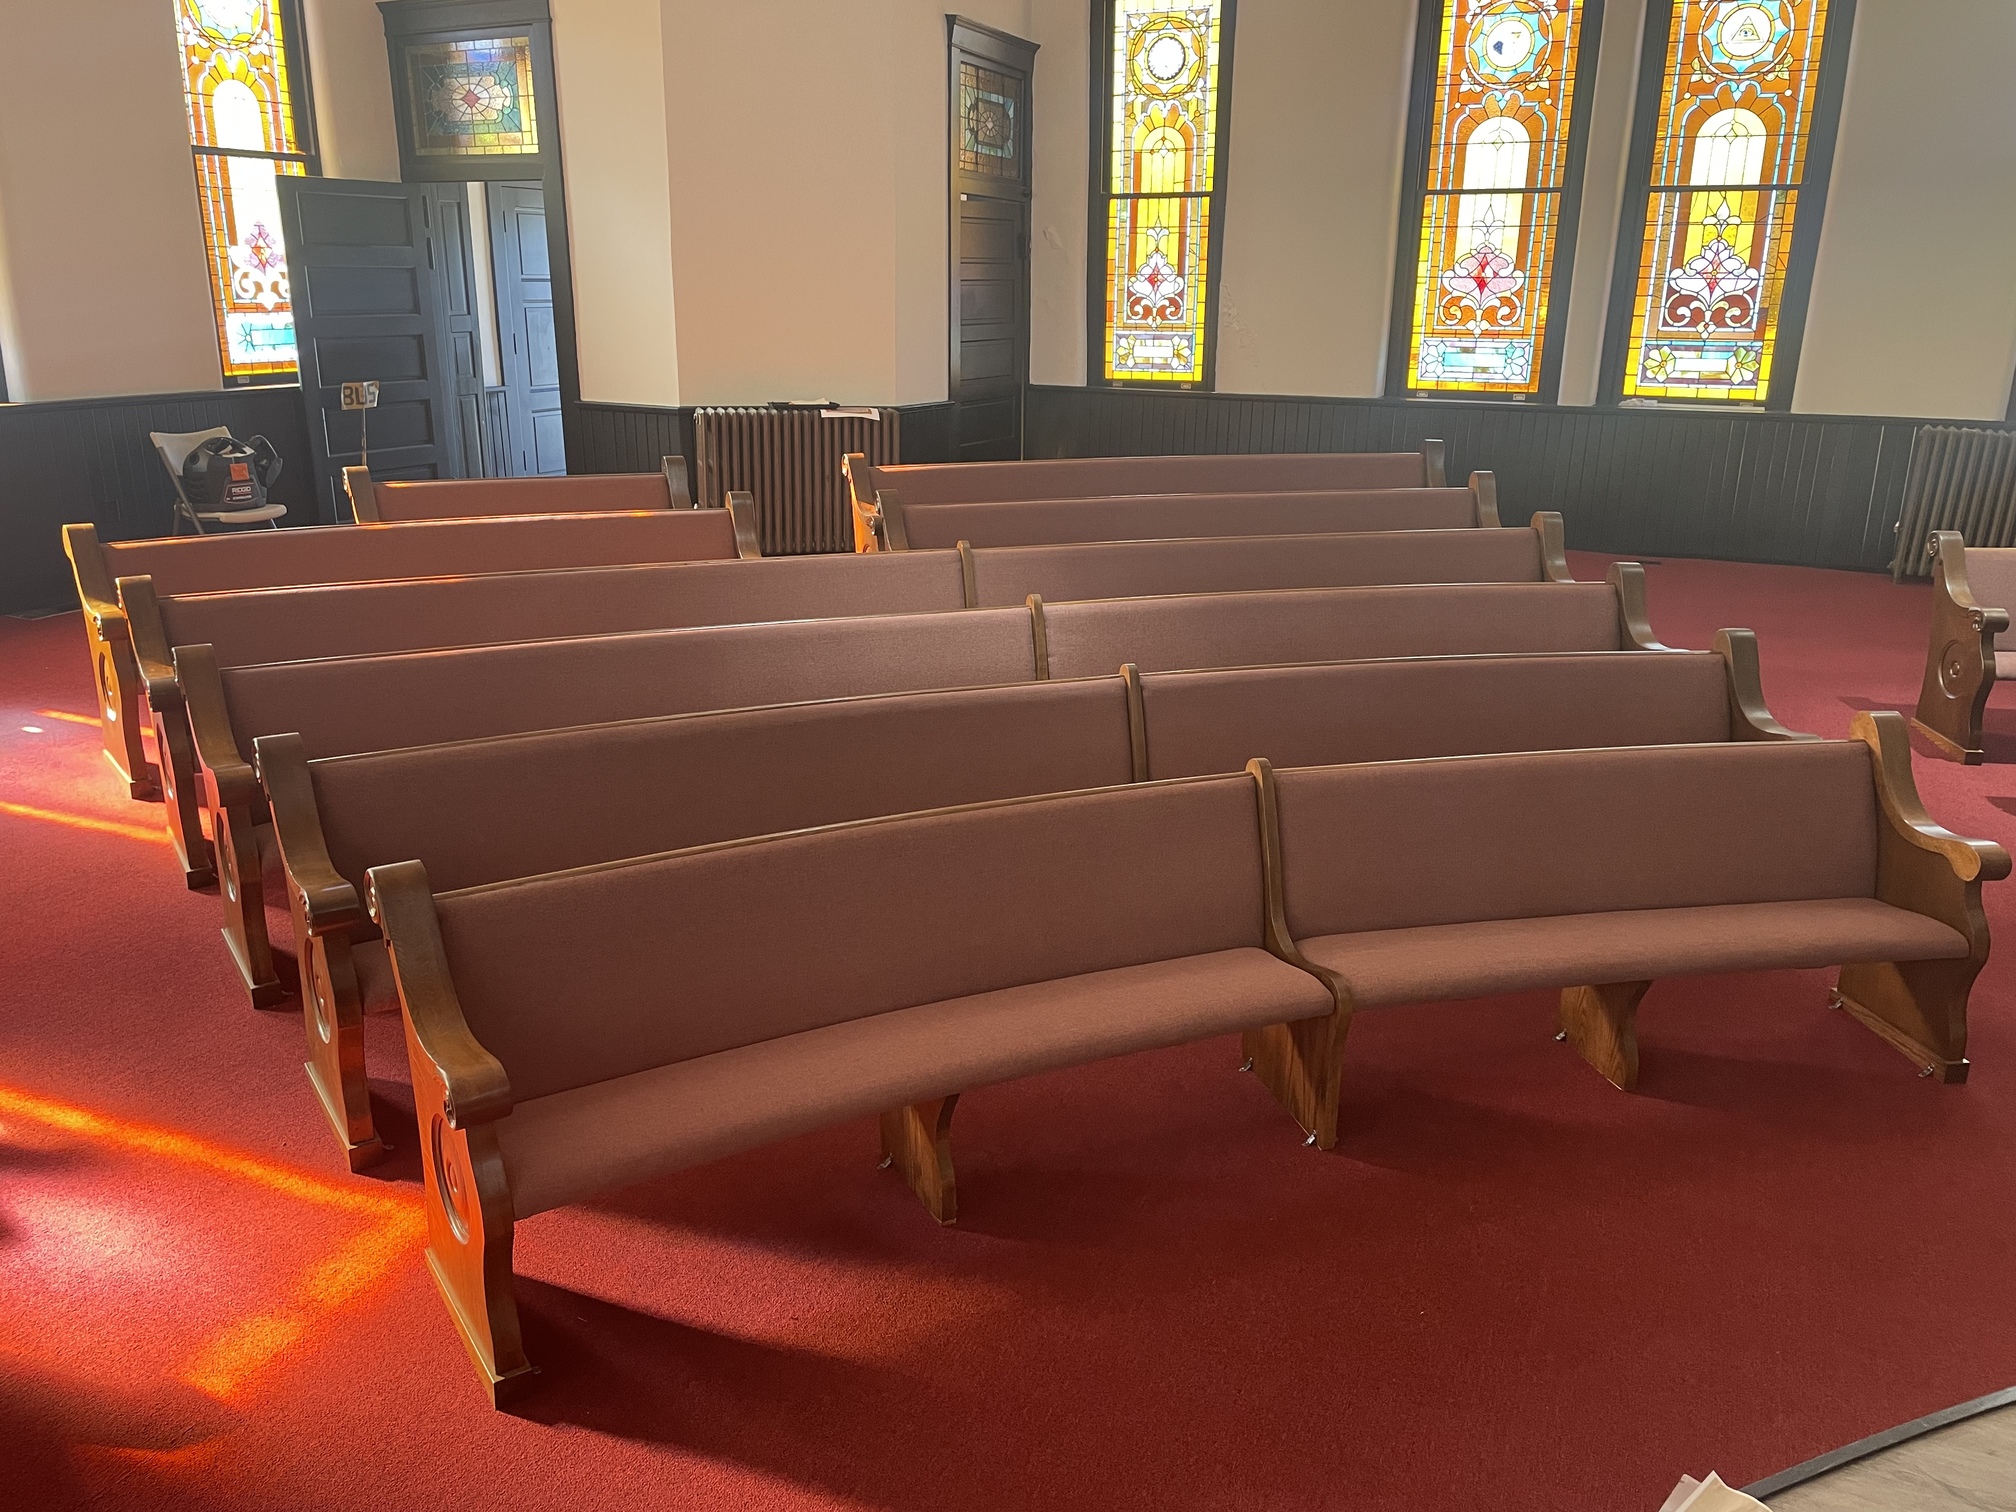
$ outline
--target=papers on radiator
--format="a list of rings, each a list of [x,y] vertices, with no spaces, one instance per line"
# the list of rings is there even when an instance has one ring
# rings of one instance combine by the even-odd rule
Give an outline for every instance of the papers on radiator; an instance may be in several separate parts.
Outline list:
[[[1658,1512],[1745,1512],[1750,1509],[1768,1512],[1764,1504],[1742,1492],[1728,1486],[1713,1472],[1703,1482],[1689,1476],[1683,1476]]]

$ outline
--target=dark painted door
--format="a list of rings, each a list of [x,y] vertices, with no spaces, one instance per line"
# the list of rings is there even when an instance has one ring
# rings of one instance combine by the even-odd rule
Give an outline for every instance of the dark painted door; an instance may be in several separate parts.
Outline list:
[[[479,322],[482,314],[477,300],[467,187],[456,182],[430,185],[428,206],[435,239],[433,269],[446,358],[451,380],[458,443],[457,472],[466,478],[486,476],[483,424],[484,390]]]
[[[539,185],[500,183],[489,186],[489,196],[499,335],[509,429],[506,455],[513,475],[558,475],[566,473],[556,338],[544,192]]]
[[[951,281],[949,396],[955,408],[955,440],[959,460],[1015,459],[1022,455],[1023,402],[1028,370],[1029,318],[1030,77],[1036,52],[1032,45],[954,17],[951,33],[952,160]]]
[[[461,465],[453,383],[444,348],[444,327],[437,297],[429,185],[281,176],[278,185],[289,265],[302,391],[319,509],[326,520],[348,518],[340,480],[341,468],[365,462],[363,443],[368,440],[368,466],[379,479],[457,476]],[[368,413],[340,409],[340,384],[368,379],[381,383],[379,405]]]

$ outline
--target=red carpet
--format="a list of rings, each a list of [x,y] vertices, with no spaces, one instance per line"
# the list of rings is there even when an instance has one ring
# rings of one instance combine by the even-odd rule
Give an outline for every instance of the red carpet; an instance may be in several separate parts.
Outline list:
[[[0,625],[0,1507],[515,1508],[1377,1508],[1384,1512],[1652,1512],[1683,1469],[1743,1482],[2016,1378],[2016,887],[1989,889],[2000,946],[1974,997],[1971,1083],[1934,1086],[1863,1029],[1826,1009],[1822,973],[1662,983],[1643,1008],[1643,1092],[1620,1095],[1553,1039],[1546,995],[1370,1014],[1353,1028],[1344,1135],[1334,1155],[1312,1153],[1221,1041],[973,1092],[959,1110],[960,1225],[940,1232],[876,1157],[865,1121],[520,1226],[521,1303],[545,1384],[518,1417],[489,1411],[419,1260],[410,1116],[397,1080],[377,1084],[398,1157],[367,1180],[343,1174],[302,1074],[299,1018],[243,1007],[220,940],[215,896],[183,892],[152,808],[119,798],[89,724],[83,636],[70,618]],[[1841,735],[1857,707],[1911,705],[1923,662],[1929,591],[1864,575],[1675,561],[1651,567],[1653,622],[1671,644],[1701,646],[1723,624],[1757,629],[1773,709],[1792,726]],[[1918,775],[1933,815],[1960,831],[2016,842],[2016,763],[1968,770],[1921,758]],[[396,1024],[373,1023],[380,1074],[399,1066]],[[1989,723],[2016,762],[2016,706]]]

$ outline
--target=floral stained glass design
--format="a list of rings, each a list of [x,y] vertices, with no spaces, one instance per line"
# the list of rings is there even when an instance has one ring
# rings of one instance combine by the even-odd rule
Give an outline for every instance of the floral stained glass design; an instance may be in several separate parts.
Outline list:
[[[1021,178],[1018,132],[1020,82],[1013,77],[966,62],[959,63],[961,140],[958,168],[965,173],[1012,179]]]
[[[1165,0],[1112,0],[1110,46],[1110,144],[1105,225],[1103,375],[1108,380],[1201,383],[1207,371],[1210,232],[1218,197],[1220,54],[1228,21],[1226,3],[1172,4]]]
[[[415,46],[406,55],[413,119],[414,152],[420,156],[471,156],[536,155],[540,149],[534,101],[530,38],[522,36],[480,40],[459,40]]]
[[[186,103],[224,372],[232,380],[293,373],[297,362],[287,263],[279,211],[277,178],[311,171],[293,91],[286,23],[276,0],[175,0]]]
[[[1547,331],[1578,69],[1584,0],[1443,0],[1436,82],[1429,125],[1406,381],[1412,390],[1459,390],[1519,394],[1538,392],[1541,348]]]
[[[1761,401],[1767,398],[1828,16],[1828,0],[1673,0],[1659,112],[1654,129],[1650,187],[1622,384],[1623,397]]]

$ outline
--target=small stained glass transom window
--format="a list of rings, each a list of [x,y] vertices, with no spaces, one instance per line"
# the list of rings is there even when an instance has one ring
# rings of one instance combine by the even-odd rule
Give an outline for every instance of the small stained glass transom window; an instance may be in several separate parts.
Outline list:
[[[289,279],[279,209],[277,178],[316,172],[293,83],[300,73],[288,50],[296,44],[278,0],[175,0],[186,103],[224,374],[234,380],[291,374],[297,365]]]
[[[1622,397],[1762,402],[1771,389],[1783,295],[1808,152],[1828,17],[1828,0],[1672,0],[1664,72],[1652,145],[1649,192],[1622,378]]]
[[[1097,363],[1107,381],[1201,384],[1209,371],[1212,232],[1220,202],[1221,53],[1229,40],[1231,0],[1176,5],[1163,0],[1111,0],[1108,57],[1110,137],[1102,177],[1104,193],[1104,255],[1094,266],[1103,283],[1103,333]]]
[[[1411,302],[1406,381],[1411,390],[1531,394],[1540,388],[1541,352],[1554,299],[1557,237],[1566,190],[1584,7],[1582,0],[1438,0],[1440,44],[1419,200],[1419,240]]]
[[[413,150],[417,156],[471,156],[536,155],[540,150],[534,99],[530,38],[522,36],[479,40],[461,40],[415,45],[406,54],[412,117]]]
[[[964,173],[1015,179],[1022,178],[1018,132],[1020,81],[1014,77],[965,62],[959,63],[961,139],[959,166]]]

